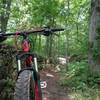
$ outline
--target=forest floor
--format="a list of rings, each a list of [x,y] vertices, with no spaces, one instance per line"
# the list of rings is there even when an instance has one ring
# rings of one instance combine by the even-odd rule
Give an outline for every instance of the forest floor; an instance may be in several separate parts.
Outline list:
[[[62,85],[61,87],[59,83],[60,77],[60,76],[58,72],[53,68],[51,67],[47,67],[49,68],[46,68],[40,71],[40,73],[42,81],[45,80],[47,83],[47,87],[43,89],[42,90],[43,100],[73,100],[68,94],[67,88],[66,90]]]

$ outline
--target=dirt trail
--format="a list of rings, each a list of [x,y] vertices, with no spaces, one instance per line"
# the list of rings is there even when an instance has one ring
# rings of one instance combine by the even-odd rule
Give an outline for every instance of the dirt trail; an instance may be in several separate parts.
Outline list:
[[[59,80],[59,74],[57,72],[56,73],[54,69],[50,68],[46,68],[46,69],[41,71],[40,73],[41,77],[42,80],[46,80],[47,84],[47,88],[43,89],[42,90],[43,96],[43,100],[68,100],[72,100],[70,99],[69,98],[67,94],[67,90],[64,89],[64,87],[60,86],[58,82]]]

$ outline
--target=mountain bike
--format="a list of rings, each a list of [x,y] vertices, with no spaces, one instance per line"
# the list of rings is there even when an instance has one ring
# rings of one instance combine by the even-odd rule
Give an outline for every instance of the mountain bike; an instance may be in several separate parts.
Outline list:
[[[54,32],[61,31],[65,30],[61,28],[52,28],[52,29],[45,27],[38,27],[36,28],[40,28],[36,30],[24,31],[12,33],[4,34],[1,33],[0,35],[0,39],[1,41],[5,40],[6,37],[11,36],[20,36],[22,37],[22,41],[21,44],[22,50],[18,52],[17,56],[16,54],[16,59],[18,66],[18,74],[16,82],[15,90],[14,95],[14,100],[42,100],[42,95],[40,81],[40,76],[38,70],[37,63],[37,59],[36,54],[35,54],[31,52],[30,51],[30,42],[28,38],[28,35],[33,34],[40,34],[46,36],[48,36],[54,34]],[[24,62],[21,60],[24,59]]]

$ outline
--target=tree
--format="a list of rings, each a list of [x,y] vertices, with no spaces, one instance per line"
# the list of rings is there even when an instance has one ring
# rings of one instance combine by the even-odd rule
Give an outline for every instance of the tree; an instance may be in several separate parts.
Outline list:
[[[97,37],[100,37],[100,0],[92,0],[91,7],[91,14],[90,25],[89,40],[90,45],[89,46],[89,67],[91,72],[93,72],[95,70],[100,70],[100,38]]]
[[[10,13],[11,1],[12,0],[2,0],[0,1],[1,5],[0,4],[1,7],[0,12],[1,10],[0,17],[1,29],[2,33],[5,33],[7,28],[7,25]]]

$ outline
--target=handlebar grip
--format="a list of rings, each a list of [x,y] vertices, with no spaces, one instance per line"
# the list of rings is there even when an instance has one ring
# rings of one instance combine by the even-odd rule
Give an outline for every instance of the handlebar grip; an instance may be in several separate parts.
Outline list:
[[[59,31],[64,31],[64,29],[62,28],[54,28],[56,29],[52,29],[50,30],[54,32]]]
[[[64,31],[64,29],[62,28],[56,28],[52,29],[45,29],[44,34],[42,35],[49,36],[51,33],[51,35],[55,32],[60,31]]]

